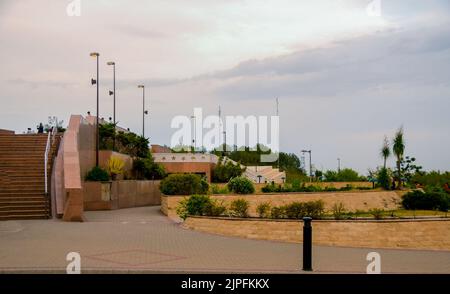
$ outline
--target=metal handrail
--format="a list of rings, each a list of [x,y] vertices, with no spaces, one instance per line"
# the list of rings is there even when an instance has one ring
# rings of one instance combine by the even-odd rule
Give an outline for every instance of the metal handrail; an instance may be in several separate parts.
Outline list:
[[[55,141],[55,139],[57,132],[57,127],[53,127],[51,132],[48,133],[46,147],[44,157],[44,177],[45,187],[44,187],[46,196],[48,193],[48,165],[49,153],[51,150],[52,145]]]

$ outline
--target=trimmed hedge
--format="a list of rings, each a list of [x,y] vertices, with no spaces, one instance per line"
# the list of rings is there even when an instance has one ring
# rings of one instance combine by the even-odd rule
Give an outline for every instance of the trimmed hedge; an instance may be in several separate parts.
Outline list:
[[[238,194],[251,194],[255,192],[255,188],[252,182],[248,179],[244,177],[236,177],[231,179],[227,185],[229,191],[231,191]]]
[[[194,174],[172,174],[162,180],[160,184],[160,190],[163,194],[168,195],[183,195],[202,194],[206,194],[209,188],[209,184],[201,176]]]
[[[424,192],[420,190],[415,190],[407,193],[403,196],[402,201],[402,206],[406,209],[415,210],[419,209],[426,210],[431,210],[448,211],[450,207],[450,195],[445,192],[441,189],[437,188],[431,188]]]
[[[109,173],[104,169],[100,167],[96,166],[95,166],[87,173],[85,177],[85,181],[109,181]]]

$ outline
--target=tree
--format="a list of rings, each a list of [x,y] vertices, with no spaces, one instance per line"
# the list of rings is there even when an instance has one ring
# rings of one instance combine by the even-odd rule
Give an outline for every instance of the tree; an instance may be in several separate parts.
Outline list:
[[[388,139],[385,135],[384,140],[380,153],[384,160],[384,164],[383,165],[384,169],[386,169],[386,166],[387,158],[391,155],[390,148]]]
[[[396,133],[393,140],[393,152],[397,159],[396,161],[397,171],[396,177],[398,182],[397,188],[400,189],[402,188],[402,179],[401,162],[402,164],[405,148],[404,135],[402,126],[400,127]]]

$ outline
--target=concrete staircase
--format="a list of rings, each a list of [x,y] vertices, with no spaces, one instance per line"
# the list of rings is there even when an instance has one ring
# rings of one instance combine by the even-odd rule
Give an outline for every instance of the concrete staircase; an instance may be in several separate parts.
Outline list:
[[[284,171],[280,171],[278,168],[274,168],[271,166],[247,166],[243,175],[244,176],[255,183],[272,183],[270,182],[279,183],[283,183],[286,178],[286,174]],[[234,164],[238,163],[229,158],[225,156],[224,161],[230,161]],[[245,165],[241,165],[242,169]],[[258,177],[260,174],[261,178]]]
[[[0,134],[0,220],[27,219],[46,219],[50,217],[51,213],[49,196],[45,194],[44,165],[44,158],[48,134],[27,134],[22,135]],[[51,147],[47,168],[49,184],[54,155],[56,155],[59,138],[57,135]]]

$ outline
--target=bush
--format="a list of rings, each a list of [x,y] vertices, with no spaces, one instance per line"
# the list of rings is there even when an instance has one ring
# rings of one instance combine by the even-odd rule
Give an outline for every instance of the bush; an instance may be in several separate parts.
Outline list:
[[[450,196],[441,189],[434,187],[427,189],[424,193],[420,190],[415,190],[407,193],[403,196],[402,201],[402,205],[405,209],[418,210],[416,209],[430,210],[434,210],[447,211],[450,207]]]
[[[306,211],[304,203],[298,202],[294,202],[285,206],[285,211],[287,218],[294,219],[302,219],[305,215],[306,217]]]
[[[137,158],[133,160],[133,172],[136,178],[139,179],[157,180],[162,179],[167,176],[164,167],[159,164],[154,162],[153,158],[150,155],[146,158]]]
[[[208,183],[198,175],[192,174],[172,174],[167,177],[161,181],[160,186],[160,190],[163,194],[168,195],[183,195],[202,194],[206,194],[209,188]]]
[[[204,215],[211,216],[219,216],[223,215],[227,212],[227,208],[223,205],[223,202],[219,202],[218,200],[212,199],[211,200],[209,203],[206,203],[203,211]]]
[[[345,212],[345,207],[343,203],[341,202],[337,203],[335,203],[332,208],[332,212],[334,219],[339,220],[344,218]]]
[[[95,166],[89,171],[85,177],[85,180],[88,181],[109,181],[109,175],[107,171],[100,167]]]
[[[231,179],[227,185],[229,191],[231,191],[238,194],[251,194],[255,192],[255,189],[253,183],[248,179],[244,177],[238,177]]]
[[[210,205],[211,201],[210,197],[205,195],[192,195],[191,197],[183,199],[178,205],[176,211],[180,218],[185,219],[190,215],[203,215],[206,206]]]
[[[382,209],[376,209],[378,208],[369,210],[369,213],[377,220],[381,220],[383,217],[384,210]]]
[[[309,201],[304,203],[305,211],[306,216],[312,217],[314,219],[320,219],[324,212],[324,203],[322,200],[318,200],[316,201]]]
[[[269,202],[266,202],[259,204],[256,209],[257,212],[260,218],[268,218],[270,215],[271,208],[271,204]]]
[[[218,162],[213,171],[213,182],[220,183],[225,183],[229,182],[229,180],[235,177],[240,177],[245,170],[245,168],[241,168],[240,164],[236,163],[235,165],[232,161],[227,161],[224,163],[223,157],[221,157]]]
[[[386,190],[390,190],[391,186],[391,179],[389,174],[388,169],[383,167],[378,173],[378,182],[381,187]]]
[[[107,169],[112,179],[114,180],[117,175],[122,174],[123,174],[124,170],[124,166],[125,164],[123,160],[118,157],[113,156],[109,158],[109,159],[107,162]]]
[[[241,217],[247,217],[248,215],[248,211],[249,203],[247,200],[240,198],[242,199],[237,199],[231,202],[230,207],[230,212],[232,216]]]
[[[281,218],[285,218],[286,216],[286,207],[284,206],[275,207],[277,206],[273,207],[272,206],[270,213],[271,211],[271,218],[277,219]]]
[[[216,184],[212,184],[210,187],[210,190],[211,194],[228,194],[229,192],[226,186],[222,187],[221,187]]]

